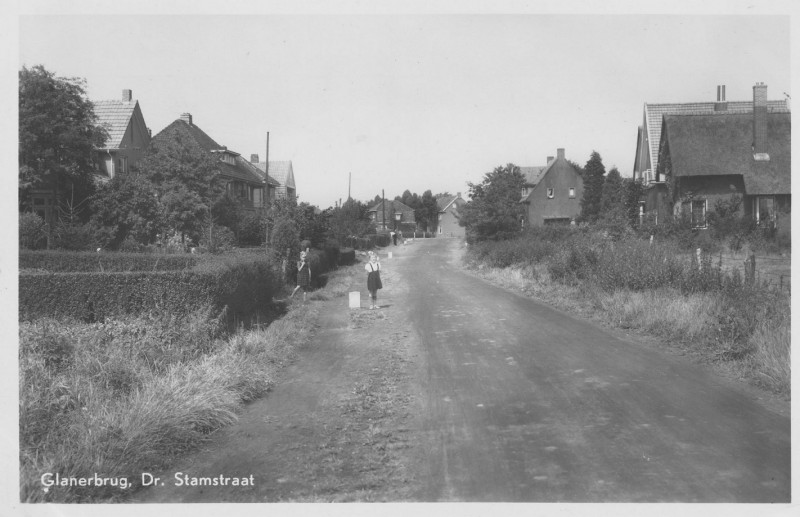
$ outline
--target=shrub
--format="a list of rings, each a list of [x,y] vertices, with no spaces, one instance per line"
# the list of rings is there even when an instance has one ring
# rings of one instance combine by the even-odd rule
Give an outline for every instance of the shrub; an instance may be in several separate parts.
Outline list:
[[[84,251],[96,248],[97,241],[95,234],[95,228],[90,224],[68,224],[64,223],[56,226],[54,233],[53,248],[75,251]]]
[[[228,227],[213,224],[202,230],[201,237],[199,244],[202,251],[213,253],[220,253],[231,250],[236,240],[232,231]]]
[[[238,243],[241,245],[262,245],[266,238],[264,225],[262,219],[256,214],[248,213],[242,217],[238,224]]]
[[[77,319],[88,321],[101,320],[109,317],[152,312],[180,315],[192,312],[200,307],[211,306],[217,315],[225,315],[228,322],[245,321],[271,307],[271,299],[282,283],[274,263],[261,256],[231,256],[224,259],[201,261],[192,269],[180,271],[140,271],[93,273],[80,272],[39,274],[21,274],[19,278],[19,316],[22,321],[44,316]]]
[[[46,247],[47,233],[47,226],[45,221],[38,215],[32,212],[19,213],[19,247],[22,249],[39,249]]]

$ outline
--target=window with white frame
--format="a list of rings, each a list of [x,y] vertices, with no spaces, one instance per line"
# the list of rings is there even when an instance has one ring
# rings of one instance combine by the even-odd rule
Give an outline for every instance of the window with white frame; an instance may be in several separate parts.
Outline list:
[[[706,228],[707,226],[706,216],[707,204],[707,200],[703,199],[701,200],[692,200],[690,204],[691,210],[691,223],[693,228]]]
[[[547,191],[547,198],[551,199],[554,198],[554,189],[552,188],[548,188]]]
[[[569,189],[569,197],[571,198],[575,198],[575,189],[576,188],[572,187],[570,188]]]
[[[775,200],[774,196],[758,196],[753,199],[753,212],[755,219],[758,224],[767,224],[775,220]]]

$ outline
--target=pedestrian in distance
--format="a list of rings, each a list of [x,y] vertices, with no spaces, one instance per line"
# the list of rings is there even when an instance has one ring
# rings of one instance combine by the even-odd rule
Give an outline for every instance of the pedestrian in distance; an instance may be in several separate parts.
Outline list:
[[[367,285],[370,296],[371,306],[370,304],[370,309],[374,309],[379,308],[377,304],[377,291],[382,288],[382,284],[380,274],[381,266],[377,254],[370,251],[369,260],[365,266],[365,270],[367,271]]]
[[[395,247],[397,244],[397,234],[395,231],[391,231],[390,233],[393,244]]]
[[[306,302],[306,294],[310,287],[311,270],[309,265],[306,260],[308,250],[300,252],[300,259],[297,263],[297,285],[290,296],[293,297],[298,290],[303,289],[303,301]]]

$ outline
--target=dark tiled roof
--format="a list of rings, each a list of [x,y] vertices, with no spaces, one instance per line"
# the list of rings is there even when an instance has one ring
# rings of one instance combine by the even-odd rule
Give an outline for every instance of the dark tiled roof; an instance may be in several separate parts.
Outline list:
[[[451,195],[449,196],[441,196],[436,198],[437,206],[439,212],[443,212],[454,202],[458,199],[460,199],[465,202],[459,195]]]
[[[178,118],[152,138],[154,142],[167,138],[173,138],[178,135],[181,139],[188,137],[194,144],[204,151],[214,154],[220,158],[219,171],[222,175],[234,179],[251,183],[263,183],[263,177],[259,173],[258,169],[236,153],[231,152],[234,156],[234,165],[222,162],[218,152],[224,148],[198,127]]]
[[[525,178],[525,184],[531,186],[536,185],[544,174],[545,170],[547,169],[547,165],[543,166],[531,166],[519,167],[520,171]]]
[[[102,101],[94,101],[94,112],[97,116],[98,124],[104,127],[108,133],[108,138],[104,148],[114,149],[118,149],[132,117],[138,101],[101,100]]]
[[[414,214],[414,209],[397,200],[386,200],[386,212],[390,213],[394,211],[398,211],[400,212]],[[372,212],[377,212],[382,211],[383,200],[372,207],[367,211]]]
[[[767,115],[767,138],[766,151],[770,158],[769,162],[757,162],[753,156],[753,113],[702,115],[665,115],[663,125],[664,137],[669,149],[672,171],[675,176],[741,175],[744,179],[745,191],[749,195],[791,194],[791,114],[774,112]]]
[[[727,102],[727,109],[723,112],[715,112],[716,102],[711,102],[675,103],[653,103],[644,105],[646,128],[649,144],[649,150],[652,170],[656,171],[658,163],[658,150],[661,135],[663,115],[696,114],[707,114],[753,113],[753,101],[735,101]],[[767,104],[769,112],[789,112],[785,100],[769,100]]]

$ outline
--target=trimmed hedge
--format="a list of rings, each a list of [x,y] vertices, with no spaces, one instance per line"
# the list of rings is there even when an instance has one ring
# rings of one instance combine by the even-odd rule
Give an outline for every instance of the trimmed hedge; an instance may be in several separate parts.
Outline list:
[[[177,315],[184,315],[203,307],[211,306],[218,315],[225,312],[228,321],[244,320],[269,308],[272,297],[281,286],[280,276],[275,265],[263,257],[249,257],[240,256],[219,260],[204,261],[191,270],[175,271],[154,271],[39,273],[21,273],[19,277],[19,316],[22,321],[41,317],[74,318],[88,321],[101,320],[108,317],[154,311]]]
[[[52,272],[94,272],[173,271],[186,270],[194,267],[201,261],[197,256],[189,254],[150,254],[113,252],[109,253],[83,252],[71,252],[60,250],[19,250],[19,266],[20,270],[28,269]]]

